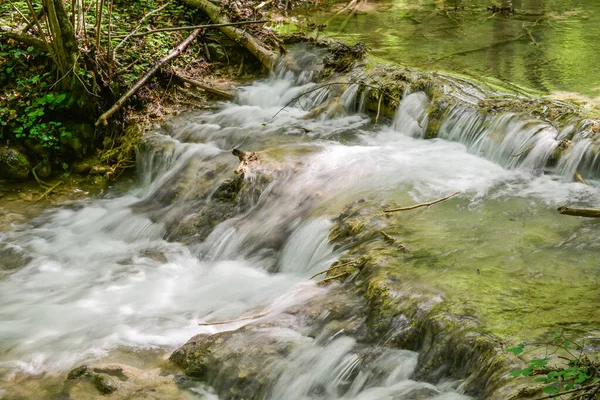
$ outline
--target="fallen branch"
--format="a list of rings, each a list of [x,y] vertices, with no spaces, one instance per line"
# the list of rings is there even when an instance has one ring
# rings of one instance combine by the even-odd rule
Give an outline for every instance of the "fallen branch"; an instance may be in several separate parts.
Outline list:
[[[49,194],[56,188],[61,184],[64,182],[60,181],[59,182],[52,186],[41,195],[36,201],[39,201],[46,197]]]
[[[225,12],[223,12],[222,8],[214,4],[208,0],[182,0],[182,2],[191,7],[197,8],[208,16],[214,23],[220,25],[219,30],[231,39],[248,50],[266,67],[271,71],[273,68],[277,57],[276,53],[269,49],[267,45],[247,32],[232,25]]]
[[[47,47],[46,42],[28,34],[24,34],[8,31],[0,31],[0,35],[6,38],[8,38],[27,45],[46,51]]]
[[[385,213],[391,213],[395,212],[411,210],[422,207],[427,207],[444,201],[448,199],[461,193],[461,191],[457,191],[440,199],[438,199],[430,202],[422,203],[411,206],[399,208],[382,210]]]
[[[345,276],[350,274],[351,273],[346,271],[328,278],[322,280],[316,283],[319,285],[321,285],[331,281]]]
[[[225,27],[246,25],[253,24],[262,24],[271,22],[266,20],[261,20],[259,21],[247,21],[226,23],[216,24],[210,24],[190,26],[175,27],[154,29],[149,31],[129,34],[113,35],[112,38],[123,38],[140,37],[152,34],[164,32],[184,31],[189,30],[199,29],[216,28]]]
[[[593,218],[600,218],[600,209],[586,209],[570,208],[562,206],[557,209],[560,214],[572,216],[577,216]]]
[[[173,75],[182,81],[202,90],[222,98],[226,100],[233,100],[234,96],[233,94],[228,92],[211,87],[203,84],[197,81],[185,77],[175,73]]]
[[[200,29],[196,29],[195,31],[170,53],[164,57],[157,63],[124,95],[107,111],[99,117],[95,125],[97,126],[102,125],[106,125],[109,118],[123,106],[125,102],[143,86],[161,67],[165,63],[181,54],[186,47],[197,37],[200,32]]]
[[[352,260],[352,261],[340,264],[335,265],[325,270],[319,272],[310,277],[309,280],[310,280],[322,274],[330,272],[332,270],[346,266],[356,263],[356,260]]]
[[[219,325],[248,320],[260,318],[267,315],[268,313],[269,312],[265,312],[261,313],[249,316],[237,318],[237,319],[221,321],[216,322],[202,323],[198,323],[199,326]]]

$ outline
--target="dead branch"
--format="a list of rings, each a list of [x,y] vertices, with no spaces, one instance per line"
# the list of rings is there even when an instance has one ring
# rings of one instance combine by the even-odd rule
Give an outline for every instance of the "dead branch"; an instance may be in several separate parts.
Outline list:
[[[267,315],[268,313],[269,312],[264,312],[262,313],[261,313],[249,316],[237,318],[238,319],[229,320],[214,322],[202,323],[198,323],[199,327],[200,326],[221,325],[224,324],[232,323],[241,321],[255,319],[260,318]]]
[[[64,182],[60,181],[59,182],[52,186],[43,193],[36,201],[39,201],[46,197],[49,194],[56,188],[61,184]]]
[[[560,214],[572,216],[577,216],[593,218],[600,218],[600,209],[585,209],[573,208],[569,208],[565,206],[562,206],[557,209]]]
[[[0,36],[2,36],[33,47],[47,51],[47,47],[46,42],[28,34],[25,34],[8,31],[4,31],[0,30]]]
[[[319,285],[321,285],[331,281],[345,276],[350,274],[351,273],[347,271],[327,278],[322,280],[316,283]]]
[[[226,100],[233,100],[234,96],[232,93],[228,92],[208,86],[196,81],[178,74],[172,74],[182,81],[202,90],[209,93],[222,98]]]
[[[230,25],[231,22],[221,8],[208,0],[182,0],[182,2],[191,7],[199,9],[204,13],[216,24],[222,25],[218,29],[231,39],[243,46],[259,60],[267,69],[272,70],[275,62],[277,58],[277,54],[270,49],[267,45],[247,32],[234,26]]]
[[[350,265],[356,263],[356,260],[352,260],[352,261],[340,264],[335,265],[325,270],[319,272],[310,277],[309,280],[310,280],[322,274],[327,273],[335,269]]]
[[[457,191],[453,193],[442,198],[429,202],[417,204],[412,206],[390,209],[383,210],[384,213],[391,213],[395,212],[411,210],[422,207],[427,207],[444,201],[448,199],[461,193],[461,191]]]
[[[112,38],[123,38],[140,37],[152,34],[164,32],[184,31],[189,30],[200,29],[198,28],[205,29],[225,27],[246,25],[255,24],[262,24],[271,22],[266,20],[261,20],[259,21],[247,21],[227,23],[217,24],[208,24],[202,25],[188,26],[165,28],[161,28],[139,33],[135,33],[127,35],[113,35]]]
[[[172,51],[158,62],[126,93],[107,111],[99,117],[95,125],[97,126],[102,125],[106,125],[109,118],[122,107],[127,100],[134,94],[160,69],[163,64],[180,55],[183,51],[198,35],[201,29],[197,29]]]

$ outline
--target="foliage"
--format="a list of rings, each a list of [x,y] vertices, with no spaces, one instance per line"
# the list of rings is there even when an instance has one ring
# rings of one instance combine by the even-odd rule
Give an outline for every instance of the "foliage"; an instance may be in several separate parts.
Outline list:
[[[596,386],[600,384],[600,371],[597,364],[589,359],[583,346],[574,343],[562,334],[557,334],[551,343],[546,343],[546,355],[542,358],[529,359],[528,367],[512,371],[510,375],[514,377],[523,376],[538,376],[533,380],[543,384],[543,392],[551,396],[559,395],[568,392],[581,392],[597,390]],[[518,356],[525,351],[526,343],[520,343],[515,347],[505,350]],[[557,353],[567,353],[567,358]],[[549,365],[553,361],[552,367]]]
[[[6,90],[0,96],[0,138],[9,138],[13,137],[22,142],[28,139],[34,141],[34,146],[39,145],[46,148],[58,149],[61,137],[68,137],[72,134],[66,130],[62,123],[55,118],[56,112],[69,106],[72,100],[71,96],[67,93],[54,90],[52,83],[52,74],[53,70],[45,65],[46,54],[32,47],[24,48],[16,46],[10,46],[4,43],[0,45],[0,85]]]

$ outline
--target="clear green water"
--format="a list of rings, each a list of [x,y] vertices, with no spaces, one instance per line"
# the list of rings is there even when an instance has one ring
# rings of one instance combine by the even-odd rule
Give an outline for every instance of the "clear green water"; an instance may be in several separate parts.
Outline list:
[[[333,10],[311,14],[307,19],[315,23],[328,25],[323,34],[352,43],[362,41],[371,49],[370,54],[385,61],[432,71],[444,71],[467,76],[477,80],[504,87],[525,89],[542,94],[561,94],[555,92],[575,92],[595,101],[600,97],[600,40],[600,2],[593,0],[516,0],[512,1],[466,0],[386,0],[366,2],[352,17],[345,13],[333,15],[345,2]],[[495,13],[486,7],[493,5],[514,7],[514,13],[501,12]],[[300,15],[300,26],[306,21]]]

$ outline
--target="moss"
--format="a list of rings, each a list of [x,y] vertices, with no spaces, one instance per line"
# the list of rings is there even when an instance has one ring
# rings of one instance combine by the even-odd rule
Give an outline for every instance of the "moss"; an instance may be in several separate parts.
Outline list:
[[[31,165],[29,160],[23,151],[19,150],[19,149],[6,146],[0,146],[0,178],[20,180],[25,179],[28,177],[31,170]]]

